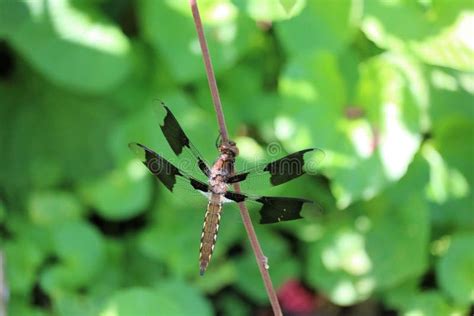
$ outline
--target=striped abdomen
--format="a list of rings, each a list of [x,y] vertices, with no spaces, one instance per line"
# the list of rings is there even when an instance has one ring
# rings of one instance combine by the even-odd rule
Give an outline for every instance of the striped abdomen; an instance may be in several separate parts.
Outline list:
[[[207,211],[205,216],[201,238],[200,253],[200,275],[202,276],[206,270],[211,258],[215,245],[221,216],[222,204],[220,196],[216,194],[212,194],[210,200],[208,204]]]

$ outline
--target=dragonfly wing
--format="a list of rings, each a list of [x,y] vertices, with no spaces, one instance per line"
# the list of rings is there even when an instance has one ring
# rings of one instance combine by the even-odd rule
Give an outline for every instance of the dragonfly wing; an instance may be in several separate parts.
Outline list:
[[[309,174],[316,174],[319,166],[324,157],[324,152],[320,149],[314,148],[310,148],[293,153],[271,162],[260,164],[247,170],[237,173],[228,179],[228,183],[245,182],[250,183],[246,186],[251,186],[252,182],[258,183],[258,187],[262,182],[267,186],[277,186],[297,178],[306,173]]]
[[[285,197],[255,196],[250,196],[246,194],[229,191],[225,193],[225,198],[235,201],[235,202],[252,201],[262,204],[260,211],[260,224],[267,224],[299,219],[302,218],[301,213],[304,203],[312,203],[312,201],[300,198]]]
[[[189,188],[206,193],[210,190],[207,184],[188,175],[157,153],[143,145],[138,143],[130,143],[129,147],[155,177],[157,177],[172,193],[178,183],[184,182]]]
[[[166,139],[173,151],[179,157],[183,152],[188,151],[191,155],[197,162],[198,168],[205,174],[203,175],[209,176],[209,164],[204,160],[199,152],[191,142],[170,110],[163,102],[161,105],[165,110],[166,114],[164,118],[163,123],[160,127]]]

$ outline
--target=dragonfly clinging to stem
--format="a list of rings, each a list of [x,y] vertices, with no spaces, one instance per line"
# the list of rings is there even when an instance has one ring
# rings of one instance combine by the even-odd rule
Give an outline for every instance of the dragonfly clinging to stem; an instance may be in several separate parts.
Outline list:
[[[207,178],[207,182],[199,180],[178,168],[159,154],[139,143],[129,143],[130,147],[154,176],[158,178],[167,189],[173,192],[178,182],[191,189],[198,191],[208,198],[208,203],[203,226],[201,238],[199,263],[201,276],[206,271],[215,247],[224,202],[236,202],[251,201],[261,204],[260,213],[260,224],[267,224],[298,219],[302,218],[301,213],[303,205],[312,201],[303,198],[287,197],[260,196],[243,193],[238,193],[230,189],[231,185],[255,176],[262,178],[268,178],[267,182],[271,186],[276,186],[287,182],[314,170],[324,155],[320,149],[310,148],[293,153],[271,162],[261,164],[239,173],[233,173],[235,160],[239,153],[236,143],[230,140],[224,141],[218,137],[217,146],[219,154],[215,162],[211,165],[206,162],[189,139],[168,107],[162,103],[165,114],[161,129],[167,141],[175,154],[179,156],[184,152],[190,153],[201,173]]]

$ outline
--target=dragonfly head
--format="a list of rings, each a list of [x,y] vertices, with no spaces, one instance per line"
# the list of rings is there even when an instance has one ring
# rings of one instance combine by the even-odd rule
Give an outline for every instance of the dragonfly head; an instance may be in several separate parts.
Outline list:
[[[222,154],[226,154],[231,156],[234,157],[238,156],[239,152],[235,142],[233,141],[229,140],[225,142],[221,142],[218,148],[220,153]]]

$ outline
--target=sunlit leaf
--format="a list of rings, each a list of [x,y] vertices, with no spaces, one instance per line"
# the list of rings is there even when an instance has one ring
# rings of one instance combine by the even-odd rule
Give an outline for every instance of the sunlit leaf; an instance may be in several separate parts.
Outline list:
[[[194,25],[190,16],[185,16],[163,1],[157,1],[143,0],[139,8],[140,20],[144,32],[144,36],[154,49],[157,56],[164,58],[171,69],[174,77],[178,82],[185,83],[205,76],[199,44]],[[248,32],[251,21],[244,17],[230,14],[216,24],[206,28],[207,40],[212,57],[214,70],[219,73],[235,64],[240,55],[248,49],[250,40],[254,40],[258,34]],[[229,5],[222,4],[223,10],[230,10]],[[174,31],[179,29],[179,32]]]
[[[418,159],[412,165],[404,178],[396,185],[377,197],[367,202],[359,202],[349,208],[346,216],[334,214],[325,225],[321,240],[314,242],[309,249],[309,262],[307,273],[309,280],[328,295],[335,302],[342,305],[350,305],[368,298],[375,291],[390,288],[404,281],[409,280],[422,274],[427,265],[427,255],[424,251],[428,244],[428,234],[429,222],[427,205],[420,195],[427,180],[427,167]],[[401,202],[400,196],[405,197]]]
[[[357,17],[352,14],[360,3],[346,1],[342,2],[332,1],[308,1],[307,5],[299,15],[287,21],[283,21],[277,25],[277,33],[281,39],[284,48],[292,55],[311,53],[317,50],[329,50],[334,52],[338,52],[348,45],[356,30],[354,23]]]
[[[466,9],[472,9],[472,2],[461,0],[448,3],[443,1],[431,2],[426,2],[425,7],[415,2],[405,3],[399,1],[385,2],[371,1],[364,6],[364,17],[362,23],[362,29],[371,40],[381,47],[400,52],[409,51],[425,62],[431,64],[450,67],[461,70],[472,70],[472,62],[474,55],[469,39],[472,31],[472,13]],[[407,19],[412,23],[398,23]]]
[[[451,315],[466,315],[468,309],[467,306],[452,306],[446,297],[442,296],[438,291],[428,291],[423,293],[417,293],[408,298],[404,305],[402,309],[405,315],[417,315],[415,314],[424,315],[432,315],[436,316]]]
[[[116,315],[125,316],[148,315],[180,315],[180,302],[171,295],[163,295],[155,290],[144,288],[128,288],[112,294],[109,301],[99,314],[101,316],[112,316]]]
[[[283,20],[291,18],[300,14],[305,7],[306,3],[306,0],[281,0],[277,2],[270,0],[236,0],[235,3],[241,10],[245,12],[254,19],[258,21],[267,22]]]
[[[437,277],[441,287],[453,300],[461,304],[472,304],[474,301],[474,277],[472,272],[474,264],[474,254],[471,250],[474,242],[474,235],[467,233],[459,233],[451,236],[448,250],[439,260],[436,266]]]
[[[410,43],[410,47],[421,60],[429,64],[437,65],[456,69],[464,71],[474,71],[474,67],[473,63],[474,57],[474,50],[470,41],[474,35],[472,28],[474,24],[474,14],[469,14],[465,13],[460,16],[454,25],[447,30],[443,30],[439,35],[421,42],[416,42]]]
[[[130,69],[130,43],[120,30],[95,12],[82,12],[64,0],[48,2],[43,5],[33,2],[16,2],[15,11],[28,10],[30,15],[28,20],[22,19],[9,34],[9,38],[14,48],[24,56],[37,70],[54,83],[67,88],[87,92],[102,92],[110,90],[124,79]]]

